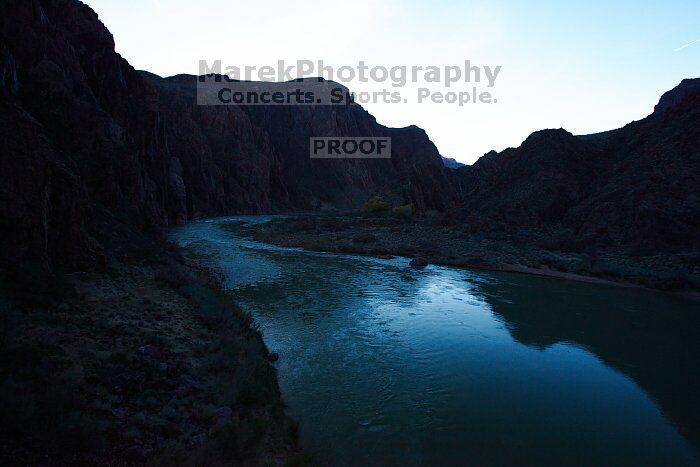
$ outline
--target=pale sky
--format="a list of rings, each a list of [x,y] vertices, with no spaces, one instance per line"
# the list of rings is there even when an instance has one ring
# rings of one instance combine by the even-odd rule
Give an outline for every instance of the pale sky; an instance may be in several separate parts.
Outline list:
[[[460,106],[446,103],[417,103],[417,87],[427,87],[433,92],[470,91],[473,84],[463,83],[449,87],[423,82],[398,89],[410,103],[391,104],[379,103],[362,104],[383,125],[399,127],[415,124],[425,129],[442,154],[469,164],[488,151],[520,145],[531,132],[545,128],[564,128],[578,135],[613,129],[650,114],[662,93],[678,84],[684,78],[700,77],[700,1],[584,1],[492,0],[488,1],[364,0],[296,0],[83,0],[92,7],[115,36],[116,48],[133,66],[163,76],[198,73],[199,60],[222,60],[225,66],[276,66],[279,59],[293,65],[298,60],[323,60],[328,66],[355,66],[362,60],[369,66],[458,66],[468,59],[474,64],[503,67],[492,89],[482,82],[478,89],[491,91],[498,103]],[[396,90],[388,83],[346,83],[352,91]]]

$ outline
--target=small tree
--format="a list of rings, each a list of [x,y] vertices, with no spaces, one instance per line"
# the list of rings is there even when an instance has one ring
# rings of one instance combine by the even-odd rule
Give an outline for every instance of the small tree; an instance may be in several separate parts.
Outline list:
[[[364,208],[366,211],[375,213],[382,212],[387,212],[391,210],[391,205],[381,197],[377,196],[372,197],[365,203]]]

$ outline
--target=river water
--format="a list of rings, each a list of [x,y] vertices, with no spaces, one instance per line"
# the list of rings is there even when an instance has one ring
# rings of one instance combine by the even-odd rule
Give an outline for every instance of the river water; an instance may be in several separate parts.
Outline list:
[[[700,307],[696,302],[657,293],[506,273],[472,271],[431,265],[423,269],[410,268],[406,258],[384,260],[368,257],[310,252],[256,243],[245,236],[241,225],[268,220],[261,216],[208,219],[173,229],[172,238],[206,263],[221,270],[237,302],[253,314],[268,347],[281,355],[277,364],[280,386],[291,416],[300,422],[303,446],[322,465],[700,465]]]

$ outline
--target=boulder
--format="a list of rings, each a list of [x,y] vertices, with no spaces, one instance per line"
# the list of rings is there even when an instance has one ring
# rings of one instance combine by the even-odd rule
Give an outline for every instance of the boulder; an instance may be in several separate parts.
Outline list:
[[[272,352],[267,355],[267,360],[271,362],[275,362],[279,360],[279,354],[274,352]]]

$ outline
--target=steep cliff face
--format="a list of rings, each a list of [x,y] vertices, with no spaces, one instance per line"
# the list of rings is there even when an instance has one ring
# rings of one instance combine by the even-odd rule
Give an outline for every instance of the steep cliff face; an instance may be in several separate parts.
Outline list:
[[[196,106],[195,77],[179,76],[163,79],[149,73],[141,72],[141,76],[152,86],[157,95],[157,140],[163,142],[154,157],[164,158],[168,166],[167,203],[168,220],[172,223],[182,222],[190,218],[212,215],[238,213],[255,214],[293,208],[288,196],[287,185],[282,176],[279,154],[273,148],[266,133],[254,124],[240,106]]]
[[[267,131],[276,150],[283,154],[283,172],[286,179],[298,181],[292,189],[291,195],[296,203],[310,207],[319,207],[323,202],[345,208],[362,205],[368,192],[382,195],[396,203],[415,202],[419,208],[433,207],[442,208],[449,198],[449,184],[437,150],[423,131],[415,126],[401,129],[387,128],[378,124],[374,118],[358,105],[343,106],[311,106],[296,108],[272,107],[252,107],[248,109],[252,120]],[[392,142],[392,156],[390,160],[382,159],[359,160],[355,159],[310,159],[309,154],[309,138],[335,135],[356,136],[390,137]]]
[[[357,207],[374,193],[382,193],[398,202],[414,202],[423,208],[440,208],[450,203],[449,183],[436,149],[421,129],[389,129],[381,126],[360,107],[198,107],[194,101],[195,77],[181,76],[165,79],[135,70],[114,51],[114,39],[90,8],[75,0],[29,0],[20,2],[3,2],[0,23],[1,163],[0,216],[4,237],[0,259],[7,266],[38,263],[46,270],[56,265],[74,268],[100,262],[100,236],[111,219],[144,232],[160,236],[167,225],[195,217],[218,214],[271,212],[332,206]],[[310,161],[308,136],[387,135],[394,137],[395,158],[381,161]],[[100,226],[96,226],[94,211],[100,211]]]
[[[690,96],[700,91],[700,78],[693,79],[683,79],[680,84],[673,89],[663,94],[654,109],[654,113],[662,113],[677,105],[682,103]]]
[[[3,134],[0,140],[0,229],[2,236],[0,243],[0,267],[17,274],[23,269],[30,274],[45,272],[55,260],[54,254],[59,251],[69,267],[80,267],[97,262],[100,248],[88,234],[87,218],[89,211],[79,177],[59,154],[41,125],[25,111],[13,103],[3,99],[0,103],[0,126]]]
[[[700,89],[690,86],[697,80],[685,80],[678,88],[664,95],[654,113],[642,120],[610,132],[577,137],[563,130],[546,130],[532,134],[519,148],[487,154],[473,165],[458,170],[458,182],[463,198],[459,208],[452,213],[454,217],[479,229],[561,226],[570,227],[578,238],[605,246],[620,246],[645,252],[688,251],[700,249]]]
[[[452,198],[450,183],[437,149],[423,130],[414,126],[399,129],[383,127],[359,105],[197,107],[192,105],[196,98],[197,77],[183,75],[163,79],[147,73],[150,81],[159,89],[164,117],[173,131],[183,133],[183,124],[189,133],[194,131],[204,136],[205,145],[214,152],[214,166],[238,175],[231,185],[243,184],[223,205],[228,207],[244,208],[246,198],[256,193],[263,202],[256,211],[293,208],[316,209],[324,206],[351,208],[361,206],[370,194],[380,194],[397,203],[413,202],[421,209],[446,207]],[[390,137],[392,141],[392,159],[311,159],[310,154],[310,138],[328,136]],[[169,147],[174,154],[181,152],[191,154],[193,148],[182,148],[192,138],[170,135],[169,141],[177,140],[178,148]]]
[[[5,189],[0,204],[0,216],[7,225],[11,241],[5,244],[2,258],[13,266],[34,265],[32,259],[40,258],[39,266],[46,270],[57,264],[72,268],[95,263],[100,255],[98,243],[91,237],[94,227],[93,211],[96,205],[109,209],[114,217],[149,232],[158,232],[165,224],[163,178],[167,173],[163,158],[155,157],[161,144],[157,129],[157,111],[154,91],[115,51],[112,37],[89,8],[76,1],[33,1],[7,2],[3,5],[0,33],[6,71],[2,96],[3,140],[8,147],[2,151],[2,184]]]

